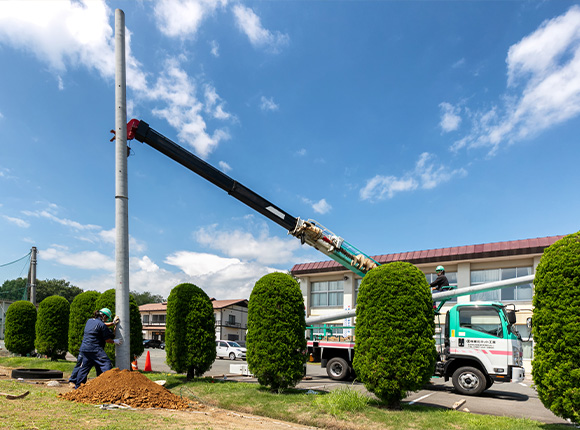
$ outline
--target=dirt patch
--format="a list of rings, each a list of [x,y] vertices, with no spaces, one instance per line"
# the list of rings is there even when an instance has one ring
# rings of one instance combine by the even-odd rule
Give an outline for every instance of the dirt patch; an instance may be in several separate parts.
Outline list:
[[[188,409],[202,409],[206,407],[201,403],[177,396],[162,386],[150,380],[145,376],[138,372],[114,368],[89,381],[76,390],[58,396],[64,399],[89,404],[111,404],[126,405],[137,408],[157,408],[181,410]]]

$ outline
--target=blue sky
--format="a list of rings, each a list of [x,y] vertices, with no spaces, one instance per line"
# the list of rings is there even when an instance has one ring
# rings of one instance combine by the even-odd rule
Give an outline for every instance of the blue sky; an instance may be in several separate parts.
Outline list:
[[[39,249],[38,279],[65,279],[82,288],[101,291],[114,287],[115,189],[114,144],[109,142],[114,124],[114,10],[120,7],[125,13],[127,40],[128,117],[142,120],[294,216],[317,221],[370,255],[568,234],[578,230],[580,161],[580,7],[577,2],[485,1],[178,1],[104,2],[96,1],[1,1],[0,10],[0,264],[16,260],[35,246]],[[270,271],[290,269],[294,264],[327,259],[222,191],[140,142],[132,141],[128,167],[131,289],[166,296],[177,283],[192,282],[217,299],[248,298],[255,281]],[[0,278],[18,277],[12,270]]]

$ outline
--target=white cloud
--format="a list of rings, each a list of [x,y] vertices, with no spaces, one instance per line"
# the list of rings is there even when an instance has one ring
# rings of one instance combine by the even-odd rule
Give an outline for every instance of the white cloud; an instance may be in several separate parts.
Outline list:
[[[279,107],[273,100],[273,98],[269,98],[269,99],[264,96],[261,97],[260,107],[262,111],[275,111],[279,109]]]
[[[281,47],[286,46],[289,42],[289,36],[281,33],[277,31],[273,33],[263,27],[260,19],[251,8],[249,8],[238,4],[233,7],[234,16],[239,29],[247,36],[253,46],[266,48],[269,52],[277,53]]]
[[[439,163],[437,168],[433,155],[425,152],[421,154],[415,168],[415,176],[419,178],[420,186],[423,189],[433,189],[442,183],[447,182],[455,176],[459,176],[461,177],[466,175],[467,171],[463,168],[451,170],[446,166]]]
[[[461,122],[461,117],[459,116],[460,108],[454,106],[446,102],[442,102],[439,106],[441,110],[441,117],[440,126],[444,132],[449,132],[454,131],[458,129]]]
[[[209,84],[205,84],[204,87],[205,107],[205,111],[213,117],[213,118],[223,120],[228,119],[232,116],[230,114],[224,111],[224,103],[216,92],[215,88]]]
[[[226,173],[232,170],[232,167],[227,163],[223,161],[219,161],[218,164],[219,168],[225,173]]]
[[[22,213],[26,215],[35,217],[44,218],[48,219],[61,225],[77,230],[81,231],[86,230],[98,230],[102,228],[98,225],[88,224],[82,224],[78,222],[64,218],[60,218],[55,215],[49,210],[41,210],[39,211],[23,211]]]
[[[165,69],[147,95],[153,99],[165,101],[167,107],[153,110],[154,114],[164,119],[178,131],[179,140],[192,146],[201,157],[205,158],[216,148],[220,141],[229,139],[229,135],[226,130],[217,129],[211,135],[206,131],[207,125],[201,114],[203,106],[196,97],[196,84],[180,66],[176,59],[168,59]]]
[[[161,32],[167,36],[184,38],[194,36],[197,32],[203,21],[206,16],[211,14],[219,7],[227,4],[227,0],[163,0],[155,3],[154,13],[157,20],[157,25]]]
[[[5,215],[2,217],[11,223],[14,224],[19,227],[24,228],[28,228],[30,225],[30,223],[26,221],[19,218],[11,217]]]
[[[360,191],[360,197],[364,200],[381,200],[385,198],[392,198],[397,192],[410,191],[416,189],[418,185],[416,180],[410,177],[404,178],[398,178],[394,176],[387,176],[377,175],[366,182],[366,184]]]
[[[276,269],[266,267],[254,262],[245,262],[235,258],[225,258],[210,254],[182,251],[169,255],[165,262],[175,266],[188,275],[187,279],[181,282],[191,282],[204,290],[208,296],[220,299],[233,298],[248,298],[256,281],[266,274],[276,271]]]
[[[69,66],[76,67],[83,66],[91,70],[96,70],[102,77],[110,79],[114,76],[115,65],[114,44],[114,30],[110,24],[113,13],[105,2],[88,0],[76,1],[61,1],[51,2],[39,0],[22,2],[16,1],[0,1],[0,43],[31,53],[57,73],[57,84],[60,90],[64,88],[62,75]],[[130,43],[130,32],[126,32],[127,46],[127,76],[128,84],[138,88],[146,88],[144,74],[140,71],[138,62],[131,56]]]
[[[219,53],[219,43],[216,41],[214,40],[210,42],[210,51],[213,56],[217,58],[220,54]]]
[[[96,251],[84,251],[76,253],[71,253],[67,247],[53,245],[53,246],[45,250],[39,251],[39,259],[43,260],[55,261],[60,264],[77,268],[91,270],[100,270],[115,271],[115,263],[114,259]]]
[[[507,91],[498,104],[485,109],[471,112],[472,129],[470,133],[454,143],[451,149],[456,151],[464,147],[487,147],[492,156],[502,144],[512,143],[531,137],[580,114],[580,7],[572,6],[565,14],[544,22],[538,29],[511,47],[507,55]]]
[[[277,265],[284,264],[295,261],[294,252],[298,250],[300,246],[300,242],[289,238],[282,239],[274,236],[270,236],[267,227],[260,231],[256,238],[252,233],[240,230],[218,230],[217,226],[213,225],[205,228],[201,228],[195,233],[195,237],[198,243],[221,252],[230,257],[237,258],[244,260],[254,260],[262,264],[273,264]]]
[[[315,212],[319,214],[325,214],[329,212],[332,208],[332,207],[324,198],[320,200],[317,202],[313,202],[312,200],[305,198],[301,199],[306,203],[310,205]]]
[[[382,200],[386,198],[392,198],[396,193],[411,191],[418,189],[433,189],[442,183],[447,182],[456,176],[465,176],[468,172],[462,168],[448,171],[446,167],[442,165],[437,166],[433,155],[425,152],[420,155],[413,171],[407,172],[402,177],[377,175],[369,180],[359,192],[361,200]]]

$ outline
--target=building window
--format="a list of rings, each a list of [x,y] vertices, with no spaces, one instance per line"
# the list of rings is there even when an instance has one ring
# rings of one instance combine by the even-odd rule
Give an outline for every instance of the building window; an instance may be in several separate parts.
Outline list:
[[[342,307],[343,305],[344,282],[341,280],[337,281],[311,282],[311,307]]]
[[[445,272],[445,276],[446,276],[450,285],[450,286],[454,286],[457,287],[457,272]],[[426,279],[429,284],[434,281],[437,277],[437,273],[429,273],[425,275]],[[447,302],[457,302],[457,297],[453,297],[453,298],[448,299]]]
[[[152,323],[155,324],[163,324],[165,323],[166,315],[152,315]]]
[[[531,301],[533,294],[533,287],[531,283],[525,284],[471,295],[471,301]],[[515,268],[508,268],[471,271],[471,285],[476,285],[491,282],[516,278],[532,274],[532,267],[519,267]]]
[[[143,315],[143,322],[144,324],[148,324],[149,322],[149,315]]]

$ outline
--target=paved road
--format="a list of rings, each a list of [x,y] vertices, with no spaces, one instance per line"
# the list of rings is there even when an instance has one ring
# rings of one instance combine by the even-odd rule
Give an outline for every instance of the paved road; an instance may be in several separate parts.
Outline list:
[[[439,378],[432,378],[429,386],[422,390],[408,396],[404,401],[414,404],[446,408],[451,408],[458,401],[465,400],[465,404],[460,405],[459,410],[467,409],[472,413],[533,419],[541,422],[566,424],[568,422],[556,416],[542,405],[535,390],[531,387],[532,381],[529,377],[522,383],[496,383],[481,396],[477,397],[464,396],[454,392],[451,381],[446,382]],[[360,383],[349,381],[343,382],[331,380],[327,375],[325,369],[321,368],[319,364],[309,363],[307,367],[307,379],[298,384],[298,388],[329,391],[346,385],[372,396]],[[215,363],[205,376],[220,376],[225,375],[229,378],[247,382],[256,383],[255,378],[230,375],[230,364],[246,364],[246,361],[233,361],[216,359]],[[165,351],[157,349],[146,349],[145,353],[139,360],[139,369],[144,368],[147,351],[149,351],[153,371],[172,372],[165,363]]]

